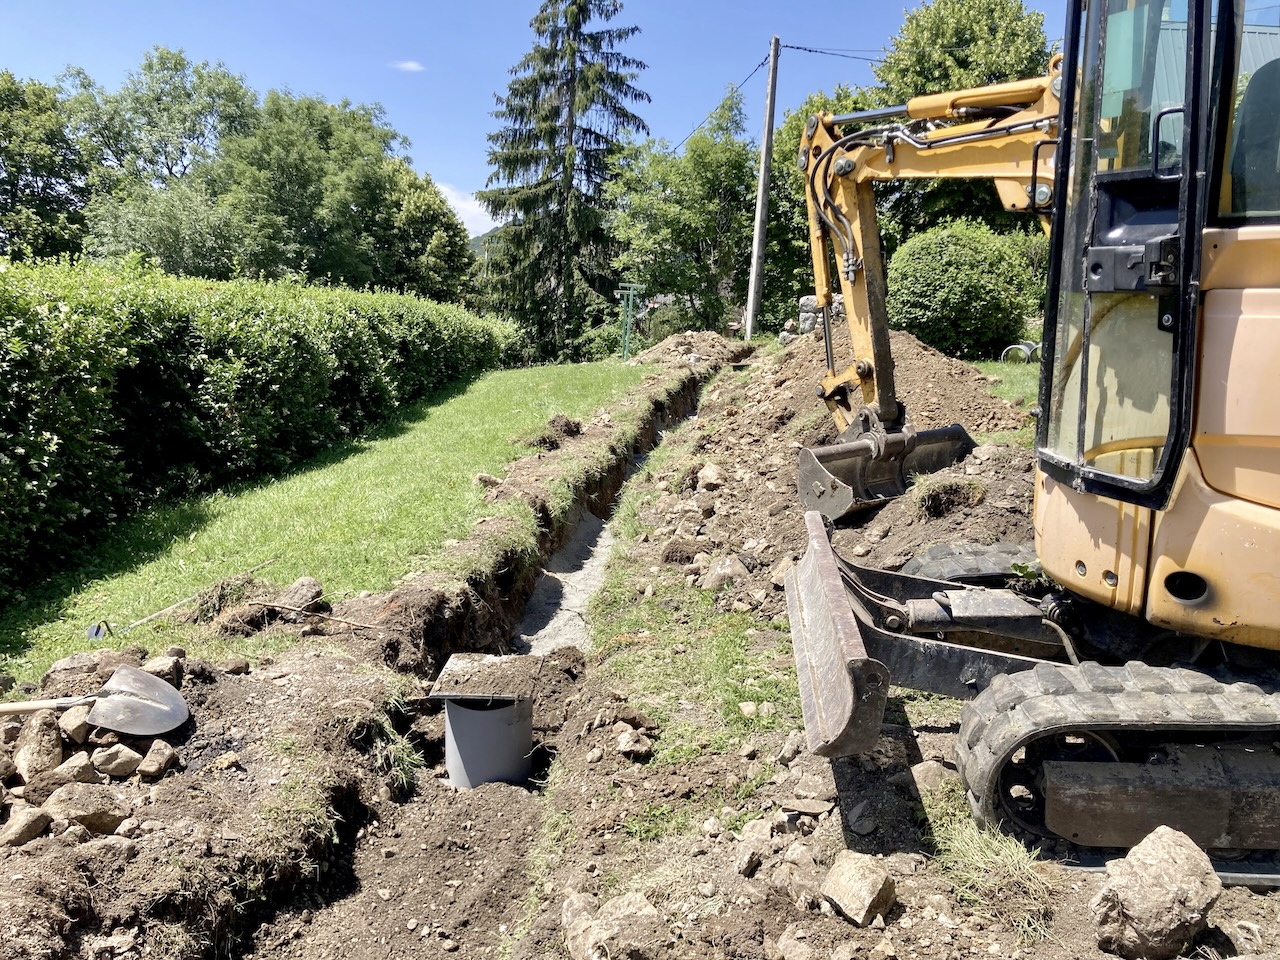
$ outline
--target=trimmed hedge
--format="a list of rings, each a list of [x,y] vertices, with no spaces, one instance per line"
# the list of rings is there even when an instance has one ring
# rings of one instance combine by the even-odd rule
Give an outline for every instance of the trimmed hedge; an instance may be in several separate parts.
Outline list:
[[[1027,252],[1034,242],[997,234],[983,223],[961,220],[943,224],[911,237],[893,254],[888,269],[887,311],[891,327],[909,332],[925,343],[946,354],[967,359],[997,357],[1006,346],[1021,339],[1027,316],[1037,310],[1044,286],[1032,274]]]
[[[518,333],[510,323],[479,318],[462,309],[400,295],[249,281],[218,282],[177,278],[131,264],[111,269],[85,264],[20,264],[0,260],[0,598],[41,564],[67,556],[86,532],[167,494],[191,492],[289,467],[392,416],[398,408],[460,377],[499,365],[519,347]]]

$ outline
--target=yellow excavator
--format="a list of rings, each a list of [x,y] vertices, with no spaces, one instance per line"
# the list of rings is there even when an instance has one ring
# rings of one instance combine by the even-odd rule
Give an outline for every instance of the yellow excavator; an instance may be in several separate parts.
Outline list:
[[[1134,844],[1161,823],[1183,830],[1211,852],[1221,873],[1243,882],[1275,882],[1280,841],[1280,338],[1280,33],[1272,0],[1070,0],[1062,56],[1041,79],[917,98],[898,108],[810,119],[801,144],[817,292],[826,317],[827,371],[817,388],[840,430],[837,443],[800,452],[799,486],[810,542],[785,583],[808,742],[813,753],[833,757],[862,753],[876,743],[890,684],[964,698],[956,762],[977,819],[1086,861]],[[996,586],[871,569],[835,555],[829,524],[904,492],[909,478],[962,457],[972,443],[961,427],[916,432],[894,389],[872,184],[878,180],[941,176],[989,177],[1007,207],[1042,215],[1052,223],[1036,441],[1034,535],[1043,577]],[[853,357],[837,371],[831,335],[832,259],[844,299]]]

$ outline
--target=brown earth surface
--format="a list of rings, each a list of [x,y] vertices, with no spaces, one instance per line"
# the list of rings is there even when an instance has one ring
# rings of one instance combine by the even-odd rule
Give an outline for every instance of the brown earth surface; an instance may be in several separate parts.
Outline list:
[[[131,835],[98,836],[64,821],[26,845],[0,849],[0,958],[185,957],[326,958],[567,956],[564,908],[639,891],[657,913],[627,920],[650,938],[627,957],[818,959],[838,958],[1098,958],[1088,902],[1102,882],[1097,874],[1044,867],[1056,889],[1046,937],[1028,942],[984,904],[962,904],[932,855],[909,768],[924,761],[953,762],[957,712],[953,703],[894,692],[880,743],[865,757],[830,764],[803,751],[794,704],[752,703],[762,722],[723,741],[680,744],[679,762],[657,762],[637,740],[669,749],[682,729],[723,727],[713,704],[680,700],[680,724],[656,722],[644,697],[604,668],[608,649],[554,651],[520,676],[534,686],[535,779],[529,788],[497,783],[460,791],[447,783],[443,709],[426,695],[428,682],[451,651],[502,651],[516,613],[498,606],[500,593],[525,591],[524,575],[504,580],[498,550],[492,579],[476,590],[430,574],[387,594],[354,600],[324,617],[260,625],[299,636],[296,648],[243,674],[187,660],[183,692],[194,718],[171,737],[182,763],[157,781],[116,780],[109,787],[133,809]],[[830,422],[813,397],[822,345],[808,336],[725,369],[704,391],[694,420],[667,428],[668,455],[631,477],[641,533],[619,551],[640,599],[665,582],[694,597],[715,560],[733,557],[750,573],[716,590],[718,609],[755,618],[750,650],[781,676],[790,675],[781,574],[805,549],[794,479],[796,449],[832,439]],[[837,549],[874,565],[898,567],[934,544],[1027,542],[1033,475],[1028,451],[985,446],[944,478],[964,496],[908,496],[836,530]],[[1017,429],[1026,414],[989,395],[982,374],[895,334],[898,388],[919,428],[962,422],[975,433]],[[493,486],[493,496],[521,496],[542,510],[575,452],[610,446],[612,412],[584,424],[552,423],[532,455]],[[815,890],[827,866],[845,848],[880,857],[897,884],[897,906],[863,929],[834,914]],[[1275,949],[1280,937],[1275,897],[1233,888],[1219,900],[1193,954],[1208,960]],[[736,354],[711,334],[666,340],[642,358],[670,369],[732,363]],[[398,776],[394,744],[411,744],[424,765],[406,781]],[[692,636],[668,653],[676,670],[700,638]],[[617,465],[599,466],[600,490],[616,489]],[[487,541],[472,540],[458,548],[484,554]],[[742,865],[751,848],[761,861],[753,870]],[[615,494],[595,494],[600,512]]]

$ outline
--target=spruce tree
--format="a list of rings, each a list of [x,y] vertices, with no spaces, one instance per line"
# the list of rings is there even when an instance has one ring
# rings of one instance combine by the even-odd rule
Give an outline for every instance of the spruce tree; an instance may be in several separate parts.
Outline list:
[[[502,222],[497,269],[492,272],[495,306],[524,325],[544,359],[563,355],[580,333],[590,306],[604,304],[614,283],[610,242],[604,221],[607,202],[603,188],[609,173],[608,160],[628,133],[647,132],[647,125],[629,108],[650,98],[633,84],[644,64],[616,49],[640,28],[604,26],[622,11],[621,0],[544,0],[530,24],[536,38],[533,48],[511,70],[512,79],[505,96],[497,96],[500,129],[489,135],[491,174],[479,198],[493,217]]]

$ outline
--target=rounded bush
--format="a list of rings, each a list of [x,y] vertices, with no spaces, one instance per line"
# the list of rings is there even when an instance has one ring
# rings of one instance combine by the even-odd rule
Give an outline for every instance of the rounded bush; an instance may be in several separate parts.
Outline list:
[[[1021,339],[1026,316],[1034,307],[1028,294],[1034,287],[1026,257],[1007,239],[983,224],[967,221],[955,221],[927,230],[907,240],[894,254],[888,268],[887,307],[890,327],[911,333],[924,343],[949,355],[964,358],[995,358],[1007,344]]]

